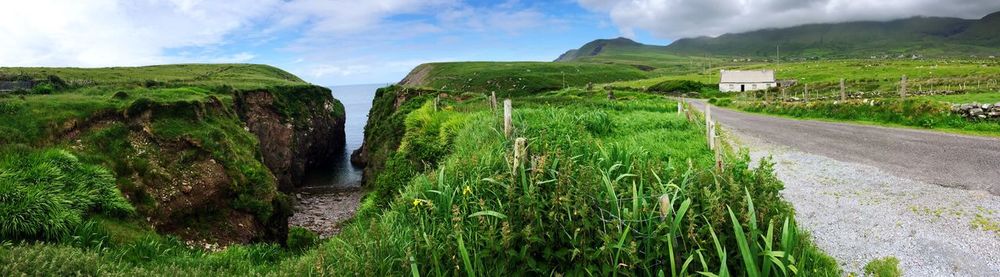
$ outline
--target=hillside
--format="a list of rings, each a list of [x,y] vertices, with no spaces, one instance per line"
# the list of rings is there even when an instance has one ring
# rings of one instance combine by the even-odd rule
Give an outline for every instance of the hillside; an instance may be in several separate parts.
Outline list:
[[[73,68],[0,68],[0,82],[6,90],[0,93],[0,172],[1,221],[0,240],[63,240],[86,226],[109,232],[117,243],[126,243],[145,236],[174,235],[187,242],[230,244],[254,241],[283,241],[287,231],[287,218],[292,211],[287,193],[299,183],[306,170],[327,159],[343,144],[344,109],[326,88],[314,86],[285,71],[266,65],[224,64],[219,65],[193,64],[89,69]]]
[[[776,48],[780,45],[782,59],[845,58],[890,57],[918,55],[918,56],[939,57],[995,56],[1000,54],[1000,11],[978,20],[935,17],[917,17],[881,22],[871,21],[805,25],[787,28],[768,29],[736,34],[726,34],[716,37],[704,37],[679,39],[667,46],[655,46],[639,44],[626,39],[598,40],[587,44],[577,50],[571,50],[560,57],[557,61],[598,61],[617,60],[623,63],[633,63],[627,56],[641,56],[649,59],[668,60],[678,57],[701,56],[731,57],[773,59],[776,55]]]
[[[527,62],[454,62],[452,63],[431,63],[421,65],[415,68],[401,81],[400,85],[411,87],[431,88],[436,90],[487,93],[494,92],[499,96],[527,94],[561,89],[572,86],[583,86],[589,83],[597,84],[618,81],[639,79],[649,77],[645,72],[632,66],[608,64]]]

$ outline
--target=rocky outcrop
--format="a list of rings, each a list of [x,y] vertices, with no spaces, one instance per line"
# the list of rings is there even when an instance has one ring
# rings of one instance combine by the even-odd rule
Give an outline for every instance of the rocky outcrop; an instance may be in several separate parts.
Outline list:
[[[238,94],[236,105],[241,118],[246,124],[249,131],[256,135],[259,141],[264,162],[276,177],[281,191],[289,191],[299,185],[306,172],[332,160],[339,151],[343,151],[345,140],[343,107],[331,95],[330,90],[320,87],[307,87],[274,92],[266,91],[252,91]],[[316,101],[300,101],[303,99],[312,99]]]
[[[960,104],[953,105],[951,109],[952,112],[970,120],[1000,120],[1000,102],[993,104],[982,104],[978,103]]]
[[[307,171],[324,163],[342,151],[344,143],[344,110],[327,88],[304,85],[245,91],[231,91],[232,103],[212,96],[197,100],[160,101],[141,98],[132,100],[127,94],[113,97],[130,103],[125,109],[100,111],[82,120],[72,120],[58,124],[53,143],[71,142],[73,150],[107,157],[107,166],[114,169],[121,191],[135,206],[146,222],[160,232],[176,235],[197,245],[242,243],[260,240],[282,242],[287,234],[287,223],[292,211],[290,200],[283,192],[289,192],[297,186]],[[89,140],[97,133],[108,134],[99,141]]]

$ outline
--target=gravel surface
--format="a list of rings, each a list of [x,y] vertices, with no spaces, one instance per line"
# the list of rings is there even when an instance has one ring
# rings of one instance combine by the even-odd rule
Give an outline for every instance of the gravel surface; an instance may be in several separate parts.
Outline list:
[[[741,112],[713,107],[711,116],[728,128],[758,137],[770,143],[787,146],[803,151],[828,157],[838,160],[875,166],[892,174],[932,184],[975,190],[984,190],[1000,196],[1000,139],[992,138],[958,135],[929,131],[805,120],[796,120]],[[691,104],[700,109],[705,102],[691,100]]]
[[[985,192],[943,187],[896,176],[871,166],[840,161],[771,144],[750,136],[737,133],[736,137],[749,147],[753,158],[772,157],[778,177],[786,183],[782,196],[794,205],[800,227],[810,232],[817,245],[837,260],[846,272],[862,273],[865,264],[874,259],[890,256],[898,258],[905,276],[1000,276],[1000,230],[988,231],[977,218],[985,219],[986,225],[1000,223],[1000,197]]]
[[[315,232],[323,238],[328,238],[340,232],[340,224],[353,217],[365,192],[359,188],[350,189],[340,188],[305,188],[294,194],[297,202],[296,212],[289,220],[289,226],[300,226]]]
[[[913,130],[780,118],[713,108],[712,114],[740,144],[750,149],[752,158],[771,157],[775,163],[776,174],[785,184],[782,196],[795,207],[800,227],[809,231],[818,246],[836,259],[847,273],[862,273],[864,265],[874,259],[890,256],[898,258],[905,276],[1000,276],[1000,147],[1000,140]],[[695,107],[703,110],[703,102],[693,101]]]

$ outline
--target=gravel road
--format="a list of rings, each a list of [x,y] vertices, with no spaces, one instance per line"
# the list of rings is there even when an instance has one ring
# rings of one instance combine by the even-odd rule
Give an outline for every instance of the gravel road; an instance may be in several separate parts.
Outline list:
[[[870,165],[894,174],[936,185],[974,190],[984,190],[994,195],[1000,195],[1000,139],[949,134],[929,131],[804,120],[796,120],[741,112],[713,107],[711,116],[729,129],[757,137],[774,144],[788,146],[802,151],[832,158],[837,160]],[[691,100],[690,104],[703,111],[704,102]]]
[[[770,156],[776,164],[776,174],[786,184],[782,194],[795,208],[800,226],[810,232],[819,247],[837,259],[847,273],[861,273],[865,264],[874,259],[889,256],[897,257],[905,276],[1000,276],[1000,196],[996,195],[1000,187],[1000,165],[1000,140],[908,130],[779,118],[732,111],[713,107],[712,114],[738,142],[751,150],[751,156],[756,160]],[[703,103],[693,102],[695,106],[703,110]]]

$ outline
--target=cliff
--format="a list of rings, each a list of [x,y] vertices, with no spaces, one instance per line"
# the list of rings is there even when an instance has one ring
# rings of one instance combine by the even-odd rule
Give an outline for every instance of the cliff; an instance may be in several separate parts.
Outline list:
[[[113,177],[115,186],[135,209],[135,215],[115,216],[113,220],[129,226],[150,226],[158,233],[175,235],[191,243],[241,243],[261,240],[283,242],[287,232],[287,220],[292,212],[292,203],[285,193],[294,189],[309,170],[323,164],[344,147],[344,109],[328,89],[309,84],[288,73],[272,67],[255,65],[175,65],[137,68],[89,69],[45,69],[45,73],[66,80],[65,87],[43,94],[28,90],[0,96],[0,158],[21,153],[64,149],[85,164],[107,169]],[[116,79],[140,74],[156,78],[128,80]],[[90,210],[87,214],[97,214],[101,210]]]

